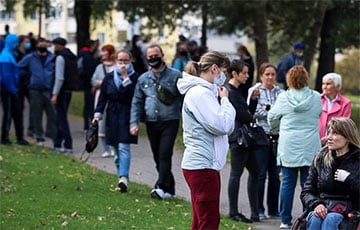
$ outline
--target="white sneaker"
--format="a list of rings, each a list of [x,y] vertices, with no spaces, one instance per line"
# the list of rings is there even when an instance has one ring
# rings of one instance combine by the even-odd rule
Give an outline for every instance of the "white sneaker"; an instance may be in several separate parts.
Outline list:
[[[107,151],[103,152],[101,156],[104,158],[105,158],[113,156],[112,154]]]
[[[280,225],[280,229],[291,229],[292,225],[291,224],[287,224],[281,223]]]
[[[174,195],[167,192],[165,192],[163,198],[164,199],[175,199],[176,197],[175,193]]]
[[[164,198],[164,194],[165,194],[163,190],[159,188],[155,188],[153,189],[152,189],[151,193],[151,197],[155,198],[162,199]]]
[[[120,192],[127,192],[128,186],[128,179],[125,177],[123,176],[119,178],[118,187],[120,188]]]
[[[43,141],[38,141],[37,144],[37,146],[43,147],[45,144],[45,142]]]

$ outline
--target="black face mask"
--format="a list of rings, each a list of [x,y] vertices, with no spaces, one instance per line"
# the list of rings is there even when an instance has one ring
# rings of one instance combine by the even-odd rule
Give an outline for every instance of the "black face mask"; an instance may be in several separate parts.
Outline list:
[[[181,51],[179,52],[180,56],[187,56],[187,51]]]
[[[39,53],[43,53],[42,54],[47,52],[47,48],[45,47],[36,47],[36,48]]]
[[[152,68],[156,68],[155,69],[160,67],[163,62],[162,61],[161,57],[152,57],[154,58],[147,59],[149,66],[151,66]]]

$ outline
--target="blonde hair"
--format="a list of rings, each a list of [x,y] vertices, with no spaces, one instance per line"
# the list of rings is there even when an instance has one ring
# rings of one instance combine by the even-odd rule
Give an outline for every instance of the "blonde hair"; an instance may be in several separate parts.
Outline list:
[[[332,129],[332,132],[336,133],[342,136],[351,144],[357,147],[358,149],[360,146],[360,137],[359,132],[355,123],[352,119],[344,117],[334,117],[329,121],[327,126],[328,130]],[[327,151],[323,159],[323,162],[326,167],[331,167],[334,161],[331,151],[326,148]],[[315,159],[315,165],[317,165],[320,161],[321,160],[319,154],[318,154]]]
[[[306,86],[307,86],[308,77],[308,73],[306,69],[302,66],[298,65],[295,65],[289,70],[286,76],[286,81],[289,88],[298,89],[300,89]]]
[[[187,65],[185,69],[185,72],[195,76],[199,76],[201,72],[205,72],[214,64],[215,64],[221,68],[223,67],[228,68],[230,61],[226,56],[219,52],[215,51],[209,51],[202,56],[199,62],[190,61]]]

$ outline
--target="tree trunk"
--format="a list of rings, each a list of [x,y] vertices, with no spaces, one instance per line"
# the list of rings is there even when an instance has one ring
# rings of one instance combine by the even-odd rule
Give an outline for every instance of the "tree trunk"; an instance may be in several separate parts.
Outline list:
[[[202,6],[202,28],[201,45],[202,47],[206,47],[207,45],[207,31],[208,15],[208,3],[205,1]]]
[[[254,34],[255,44],[256,60],[256,64],[258,70],[260,66],[263,62],[268,62],[268,53],[267,38],[267,34],[266,13],[266,3],[260,3],[259,1],[259,6],[255,9],[254,20]],[[259,81],[259,77],[257,76],[256,78],[258,82]]]
[[[336,8],[331,8],[333,9],[328,9],[325,13],[324,20],[322,28],[320,35],[321,36],[320,51],[318,67],[316,81],[315,89],[321,93],[322,78],[325,74],[334,71],[335,63],[335,41],[336,25],[337,27],[336,20]]]
[[[319,1],[318,4],[318,10],[316,11],[316,15],[314,15],[314,22],[311,26],[309,30],[308,37],[307,35],[304,39],[304,43],[306,44],[304,55],[304,66],[307,70],[310,73],[312,61],[317,50],[317,45],[319,36],[323,22],[326,9],[326,7],[323,1]]]
[[[77,49],[80,50],[84,45],[87,40],[90,39],[90,34],[89,30],[90,28],[91,2],[90,0],[75,0],[75,14],[77,26],[76,34],[77,44]]]

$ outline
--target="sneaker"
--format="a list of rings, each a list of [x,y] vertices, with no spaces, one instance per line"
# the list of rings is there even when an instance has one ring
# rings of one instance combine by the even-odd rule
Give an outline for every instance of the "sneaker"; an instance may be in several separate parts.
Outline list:
[[[5,139],[1,141],[1,144],[6,145],[11,145],[12,143],[9,139]]]
[[[240,221],[244,223],[252,223],[254,222],[250,219],[246,218],[243,214],[239,213],[233,216],[230,216],[230,220],[231,219],[235,221],[240,222]]]
[[[28,146],[31,144],[29,142],[24,139],[22,139],[16,142],[18,143],[16,144],[24,146]]]
[[[291,223],[287,224],[281,223],[280,225],[280,229],[291,229],[292,225]]]
[[[107,157],[113,156],[110,152],[106,151],[104,152],[100,155],[104,158],[108,158]]]
[[[45,144],[45,142],[43,141],[37,141],[37,146],[43,147]]]
[[[128,186],[128,179],[125,177],[123,176],[119,178],[118,187],[120,188],[120,192],[127,192]]]
[[[174,194],[170,194],[172,193],[165,192],[163,198],[164,199],[175,199],[176,197],[176,195]]]
[[[262,212],[259,213],[259,219],[261,220],[265,220],[263,219],[269,218]]]
[[[67,148],[63,148],[61,149],[62,151],[61,150],[62,153],[73,154],[73,149]]]
[[[52,147],[54,148],[50,148],[50,150],[55,152],[62,153],[63,153],[64,149],[60,147]]]
[[[281,218],[280,217],[280,215],[277,211],[277,213],[269,213],[269,214],[268,218],[277,219]]]
[[[152,188],[151,194],[150,194],[152,198],[163,199],[164,197],[164,191],[162,189],[158,188],[154,188],[153,190]]]

